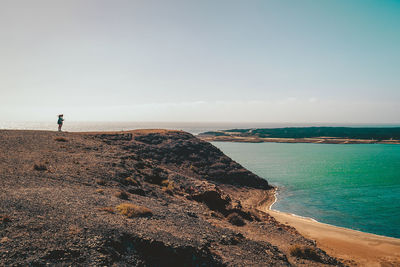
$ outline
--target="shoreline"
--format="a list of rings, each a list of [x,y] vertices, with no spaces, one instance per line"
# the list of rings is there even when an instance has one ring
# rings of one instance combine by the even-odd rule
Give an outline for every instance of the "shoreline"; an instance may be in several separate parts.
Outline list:
[[[280,211],[276,209],[272,209],[272,207],[278,200],[278,196],[277,198],[278,192],[278,187],[275,186],[274,190],[273,188],[273,193],[274,201],[269,205],[268,210],[275,212],[283,213],[296,217],[308,220],[319,223],[321,223],[323,222],[320,222],[313,218],[299,215],[292,213]],[[335,227],[339,227],[341,226],[330,225],[332,224],[326,224]],[[349,228],[341,227],[343,228],[353,230]],[[368,232],[365,232],[360,231],[358,232],[366,233]],[[354,231],[358,231],[356,230],[354,230]],[[324,224],[325,224],[327,223],[323,223]]]
[[[350,266],[366,265],[371,266],[394,266],[400,264],[400,238],[390,237],[360,231],[324,223],[318,221],[314,219],[272,209],[272,207],[277,201],[277,188],[275,187],[272,191],[268,193],[262,201],[258,205],[257,209],[261,211],[269,214],[274,217],[277,221],[285,225],[289,225],[293,227],[301,234],[310,239],[316,241],[318,245],[328,253],[340,259]]]

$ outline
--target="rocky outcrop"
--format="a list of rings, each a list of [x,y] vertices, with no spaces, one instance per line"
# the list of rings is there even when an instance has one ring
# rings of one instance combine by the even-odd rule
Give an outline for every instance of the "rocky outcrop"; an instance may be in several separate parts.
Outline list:
[[[138,141],[124,147],[126,150],[135,151],[141,158],[150,159],[158,163],[177,167],[187,170],[200,176],[205,179],[217,183],[237,185],[258,188],[267,189],[271,188],[266,180],[261,178],[247,170],[237,163],[225,155],[217,148],[211,144],[201,140],[188,133],[175,131],[171,131],[166,133],[155,133],[139,135],[134,135],[134,140]]]

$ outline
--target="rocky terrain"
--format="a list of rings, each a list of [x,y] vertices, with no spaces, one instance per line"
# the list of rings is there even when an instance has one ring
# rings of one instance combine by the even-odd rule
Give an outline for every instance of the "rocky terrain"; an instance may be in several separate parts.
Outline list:
[[[257,207],[267,201],[272,188],[267,181],[250,172],[232,160],[211,144],[182,131],[146,130],[112,133],[63,133],[40,131],[17,131],[1,130],[0,138],[0,266],[43,266],[47,265],[70,266],[321,266],[325,265],[342,266],[341,262],[319,249],[314,241],[305,238],[292,227],[279,223],[271,216],[258,210]]]

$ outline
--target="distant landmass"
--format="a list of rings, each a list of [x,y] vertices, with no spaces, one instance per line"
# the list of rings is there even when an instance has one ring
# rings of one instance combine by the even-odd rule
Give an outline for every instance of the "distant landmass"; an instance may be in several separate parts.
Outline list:
[[[211,141],[253,142],[288,142],[292,143],[296,142],[303,143],[337,143],[341,144],[362,143],[377,143],[400,144],[400,127],[383,127],[367,128],[345,127],[289,127],[285,128],[270,128],[248,129],[235,129],[216,131],[210,131],[199,134],[199,137],[204,140]]]

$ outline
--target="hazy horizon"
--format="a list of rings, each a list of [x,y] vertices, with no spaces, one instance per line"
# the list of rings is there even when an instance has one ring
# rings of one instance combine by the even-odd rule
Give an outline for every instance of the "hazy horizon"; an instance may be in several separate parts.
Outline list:
[[[52,0],[22,1],[0,0],[0,122],[55,122],[57,114],[63,113],[67,123],[87,121],[168,122],[221,122],[353,124],[399,124],[400,104],[400,32],[399,1],[263,1],[158,1]]]
[[[311,123],[303,122],[293,123],[281,122],[277,123],[265,122],[185,122],[170,122],[164,121],[160,122],[152,121],[102,121],[67,121],[64,125],[63,130],[69,132],[92,132],[115,131],[123,131],[139,129],[159,129],[182,130],[194,134],[204,133],[210,131],[234,129],[276,128],[295,127],[364,127],[366,128],[383,127],[387,128],[400,127],[400,124],[393,124],[371,123],[366,124],[354,123]],[[40,122],[0,122],[0,129],[13,130],[43,130],[56,131],[58,127],[54,121]]]

